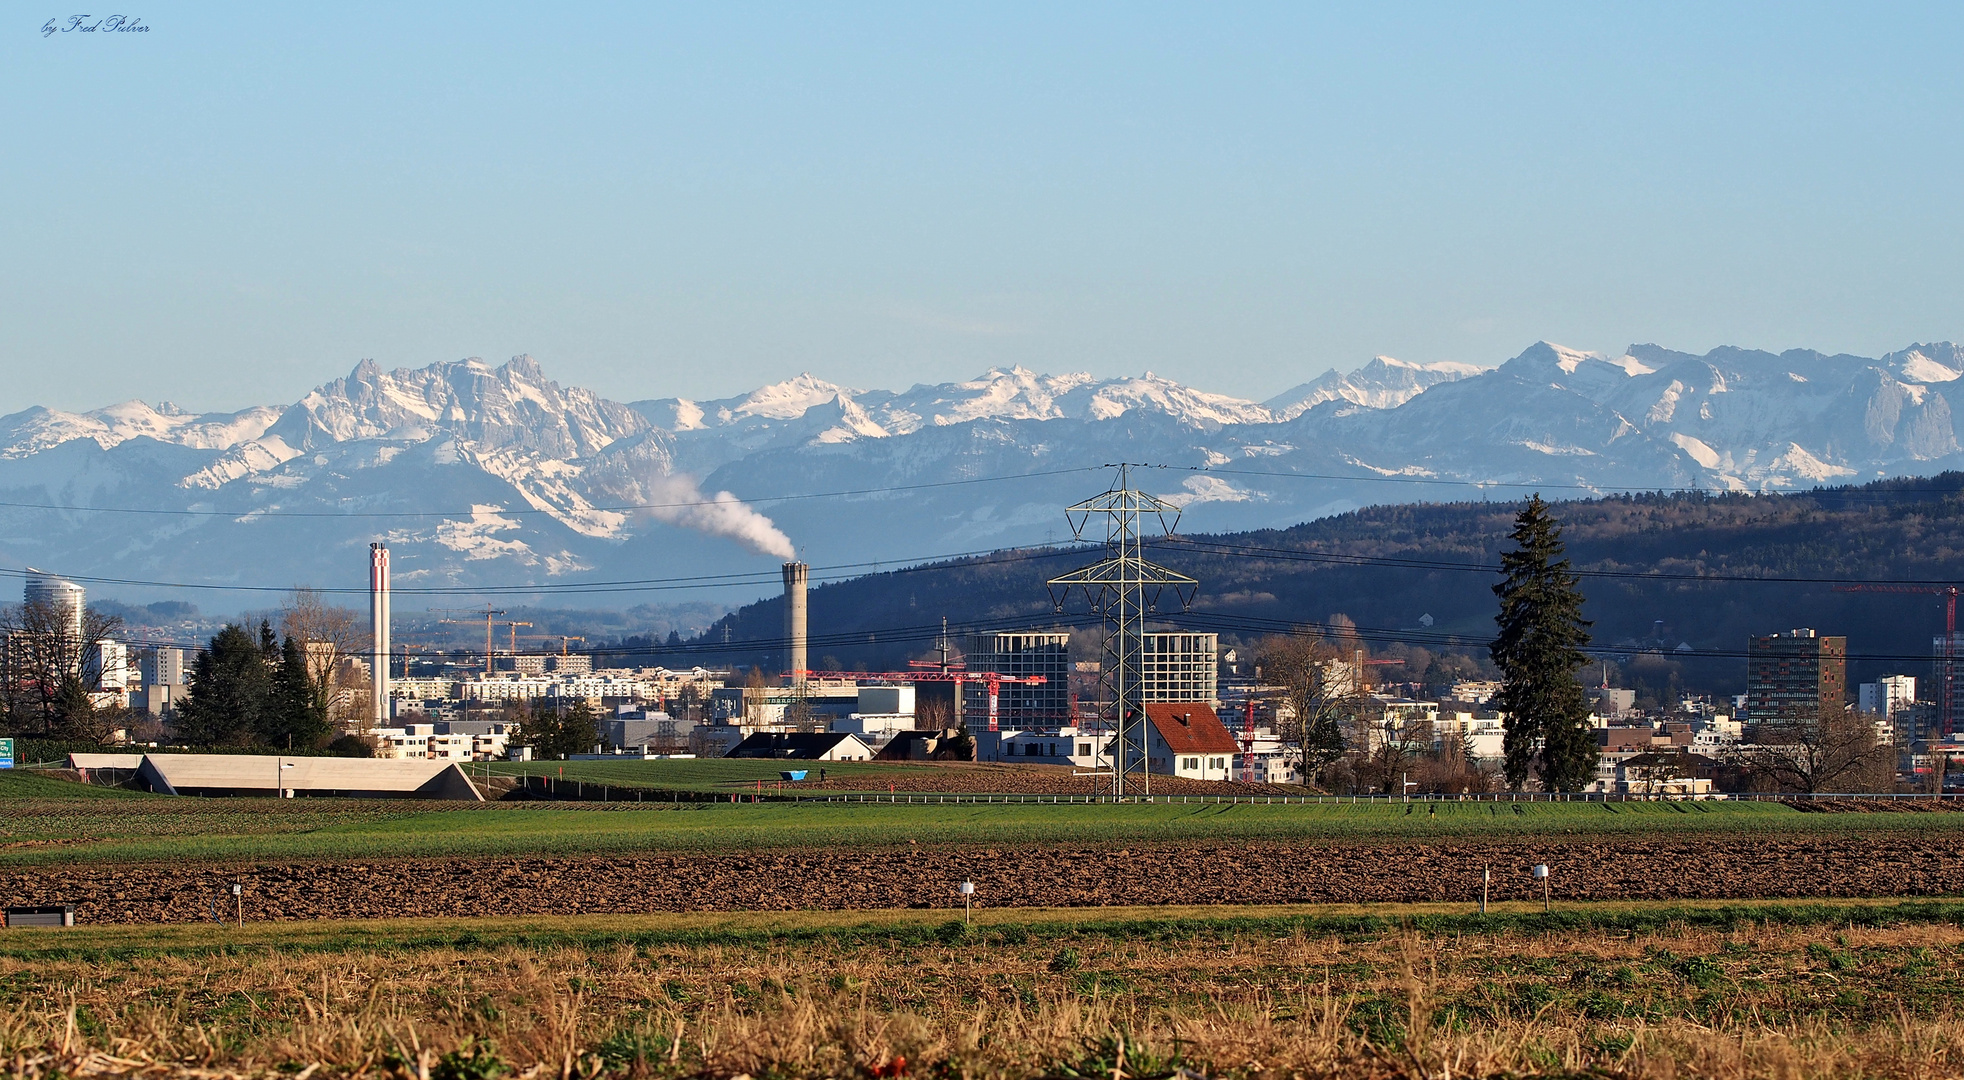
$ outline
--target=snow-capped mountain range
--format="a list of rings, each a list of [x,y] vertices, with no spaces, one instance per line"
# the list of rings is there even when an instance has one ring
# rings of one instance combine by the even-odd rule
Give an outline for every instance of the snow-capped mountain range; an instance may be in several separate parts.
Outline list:
[[[1331,372],[1261,403],[1208,392],[1152,375],[1111,379],[994,369],[973,380],[892,391],[845,388],[807,374],[730,399],[617,401],[553,382],[530,356],[495,367],[474,359],[385,372],[369,361],[293,403],[217,415],[133,401],[79,414],[34,407],[0,421],[0,563],[104,578],[225,585],[361,587],[371,539],[390,543],[399,588],[591,585],[583,604],[621,606],[708,587],[675,579],[761,570],[795,553],[820,567],[903,561],[1067,537],[1062,507],[1106,486],[1098,466],[1121,460],[1159,464],[1142,485],[1185,506],[1187,533],[1280,526],[1370,503],[1519,496],[1539,484],[1552,496],[1666,488],[1768,491],[1959,467],[1959,436],[1950,397],[1964,391],[1964,350],[1949,343],[1916,345],[1879,358],[1722,348],[1700,356],[1639,344],[1614,357],[1542,343],[1495,368],[1376,359],[1349,373]],[[175,596],[166,589],[129,586],[131,598]]]

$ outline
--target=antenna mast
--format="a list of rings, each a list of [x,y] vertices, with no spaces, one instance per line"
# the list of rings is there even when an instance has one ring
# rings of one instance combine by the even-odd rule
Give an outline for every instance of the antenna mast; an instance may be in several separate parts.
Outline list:
[[[1124,796],[1128,773],[1139,772],[1138,792],[1149,795],[1148,726],[1140,690],[1146,617],[1153,612],[1163,591],[1170,586],[1186,608],[1197,592],[1198,581],[1147,560],[1143,555],[1142,518],[1149,515],[1157,519],[1161,533],[1170,536],[1177,529],[1180,507],[1129,487],[1129,463],[1119,463],[1116,483],[1106,492],[1067,508],[1066,515],[1075,536],[1081,542],[1093,515],[1105,518],[1106,558],[1047,582],[1058,612],[1073,590],[1081,590],[1093,612],[1104,614],[1109,628],[1100,675],[1111,709],[1111,729],[1114,733],[1112,795]]]

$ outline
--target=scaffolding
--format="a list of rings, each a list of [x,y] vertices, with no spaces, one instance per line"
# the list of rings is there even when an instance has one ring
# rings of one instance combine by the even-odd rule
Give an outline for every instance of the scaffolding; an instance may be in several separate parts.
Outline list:
[[[1198,581],[1145,559],[1143,552],[1142,520],[1149,516],[1157,521],[1162,535],[1171,536],[1177,528],[1180,507],[1130,487],[1130,464],[1120,463],[1113,487],[1066,510],[1074,536],[1081,542],[1093,517],[1104,518],[1106,558],[1047,582],[1054,604],[1060,613],[1072,592],[1081,592],[1094,614],[1104,614],[1108,629],[1100,675],[1109,707],[1109,730],[1115,732],[1111,760],[1111,794],[1127,795],[1128,774],[1139,773],[1138,794],[1150,794],[1148,723],[1140,690],[1145,648],[1145,622],[1169,587],[1186,608],[1197,593]]]

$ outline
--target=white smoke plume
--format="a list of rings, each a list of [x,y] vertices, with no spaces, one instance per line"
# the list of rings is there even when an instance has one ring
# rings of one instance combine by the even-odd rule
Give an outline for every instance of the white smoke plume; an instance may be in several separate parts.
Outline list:
[[[757,552],[789,560],[795,559],[795,549],[788,537],[767,516],[748,506],[728,491],[719,491],[713,496],[706,495],[687,475],[669,474],[645,485],[649,514],[663,522],[737,540]]]

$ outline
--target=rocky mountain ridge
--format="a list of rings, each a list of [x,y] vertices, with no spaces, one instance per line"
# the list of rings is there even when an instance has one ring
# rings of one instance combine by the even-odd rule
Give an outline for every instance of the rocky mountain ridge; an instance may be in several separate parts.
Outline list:
[[[728,399],[613,401],[589,389],[560,386],[529,356],[494,367],[476,358],[385,372],[370,361],[287,406],[205,414],[133,401],[79,414],[34,407],[0,421],[0,562],[106,577],[215,585],[362,582],[366,543],[381,538],[396,548],[397,581],[409,588],[592,586],[600,602],[641,602],[704,575],[767,572],[794,552],[817,565],[892,562],[1063,538],[1062,507],[1104,487],[1097,465],[1122,459],[1157,463],[1144,485],[1185,505],[1189,532],[1279,527],[1372,503],[1515,498],[1537,488],[1554,495],[1677,488],[1771,492],[1894,475],[1926,475],[1962,464],[1956,420],[1964,348],[1920,343],[1878,358],[1722,348],[1701,356],[1640,344],[1612,357],[1541,342],[1495,368],[1376,359],[1352,372],[1330,372],[1261,403],[1209,392],[1150,374],[1112,379],[998,368],[971,380],[893,390],[847,388],[807,374]]]

